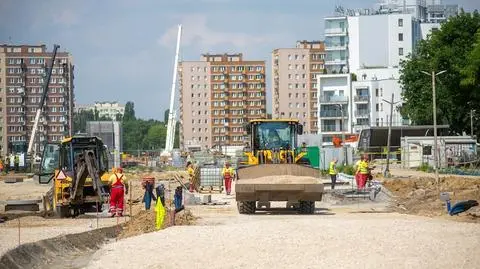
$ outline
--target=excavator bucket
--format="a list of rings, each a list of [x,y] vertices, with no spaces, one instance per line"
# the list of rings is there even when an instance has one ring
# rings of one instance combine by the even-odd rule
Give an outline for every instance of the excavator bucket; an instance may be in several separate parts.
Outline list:
[[[237,170],[238,180],[235,185],[236,201],[259,201],[263,202],[274,201],[321,201],[324,187],[320,178],[320,170],[309,167],[296,164],[263,164],[240,168]]]
[[[310,167],[297,164],[262,164],[260,165],[255,165],[251,166],[241,167],[237,170],[237,175],[239,180],[246,179],[252,179],[267,176],[280,176],[285,175],[306,177],[320,178],[320,170]]]

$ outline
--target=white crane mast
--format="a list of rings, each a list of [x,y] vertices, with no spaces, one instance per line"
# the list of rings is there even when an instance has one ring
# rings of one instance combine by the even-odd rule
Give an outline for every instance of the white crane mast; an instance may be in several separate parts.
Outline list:
[[[167,130],[166,143],[164,151],[162,154],[164,156],[170,156],[173,149],[175,134],[176,117],[174,109],[175,93],[177,76],[179,52],[180,46],[182,29],[182,25],[178,25],[178,31],[176,49],[173,76],[171,91],[169,111]]]

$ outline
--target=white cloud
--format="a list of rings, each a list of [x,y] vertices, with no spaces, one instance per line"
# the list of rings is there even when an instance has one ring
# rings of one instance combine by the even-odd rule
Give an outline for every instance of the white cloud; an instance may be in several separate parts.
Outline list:
[[[79,20],[78,16],[76,13],[69,9],[64,9],[58,14],[56,14],[56,13],[52,15],[53,19],[53,21],[55,24],[59,24],[63,26],[71,26],[77,24],[78,24]]]
[[[207,24],[207,19],[206,15],[200,15],[187,15],[180,17],[179,22],[183,25],[182,34],[182,46],[186,46],[195,45],[203,48],[207,48],[222,44],[231,44],[238,48],[243,48],[257,44],[271,41],[271,37],[263,35],[256,35],[244,33],[226,32],[217,31],[211,28]],[[171,47],[175,46],[178,28],[175,26],[170,27],[157,41],[160,45]]]

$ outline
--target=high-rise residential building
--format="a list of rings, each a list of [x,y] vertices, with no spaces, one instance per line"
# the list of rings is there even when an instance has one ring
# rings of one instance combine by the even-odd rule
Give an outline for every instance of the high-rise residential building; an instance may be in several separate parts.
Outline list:
[[[113,120],[118,120],[122,117],[123,117],[125,110],[125,105],[119,103],[115,101],[113,102],[96,102],[92,105],[86,105],[76,104],[74,109],[76,113],[78,113],[82,111],[96,111],[97,114],[98,112],[98,117],[104,117],[109,118]]]
[[[0,45],[0,154],[5,155],[11,152],[14,147],[23,147],[29,141],[37,109],[41,101],[44,83],[46,79],[47,69],[54,53],[47,51],[46,45]],[[43,150],[43,141],[58,141],[71,133],[73,105],[73,68],[71,53],[58,51],[52,71],[52,75],[44,108],[41,114],[36,137],[34,150],[38,152]]]
[[[323,141],[327,142],[331,141],[333,136],[340,136],[343,132],[350,133],[358,133],[361,129],[371,126],[388,126],[390,117],[390,105],[383,100],[390,100],[393,93],[396,102],[401,100],[401,87],[399,83],[399,70],[400,62],[410,54],[415,52],[415,48],[419,41],[426,38],[434,30],[440,27],[440,23],[456,13],[458,6],[446,6],[439,0],[426,1],[422,0],[382,0],[376,9],[346,10],[341,7],[336,8],[336,16],[325,18],[325,73],[318,77],[319,115],[318,124],[322,131]],[[399,109],[395,106],[392,116],[392,126],[408,124],[408,120],[402,118]]]
[[[304,133],[317,133],[317,80],[317,76],[324,72],[324,62],[325,56],[324,43],[320,41],[298,41],[295,48],[283,48],[275,49],[272,53],[272,118],[294,118],[299,119],[304,126]]]
[[[440,23],[448,19],[449,17],[454,16],[458,13],[458,5],[447,5],[443,4],[443,0],[380,0],[375,6],[375,8],[370,13],[388,14],[395,13],[411,14],[414,18],[422,23]]]
[[[180,120],[181,124],[180,137],[180,146],[185,149],[201,149],[221,147],[226,145],[231,146],[244,145],[244,124],[251,119],[266,118],[265,61],[248,61],[243,59],[243,54],[203,54],[200,61],[185,61],[180,64]]]

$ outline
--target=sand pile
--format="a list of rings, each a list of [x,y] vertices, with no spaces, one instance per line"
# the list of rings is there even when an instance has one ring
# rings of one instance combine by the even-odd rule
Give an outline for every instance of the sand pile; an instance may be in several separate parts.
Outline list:
[[[449,176],[441,178],[438,187],[433,178],[403,179],[384,180],[383,185],[396,196],[396,207],[399,212],[427,216],[446,216],[447,212],[444,204],[439,198],[441,192],[448,192],[452,201],[452,205],[463,200],[475,200],[480,201],[480,178],[466,178]],[[461,218],[454,218],[458,220],[480,222],[480,216],[478,207],[468,210]]]
[[[237,184],[252,184],[250,183],[257,184],[317,184],[322,182],[318,179],[313,177],[304,176],[282,175],[277,175],[273,176],[266,176],[257,178],[249,179],[242,179],[237,181]]]
[[[154,210],[150,210],[148,211],[141,211],[132,218],[132,220],[128,221],[123,228],[118,238],[125,238],[142,234],[156,231],[155,224],[156,214]],[[186,210],[178,213],[175,217],[175,225],[195,225],[197,218],[192,214],[190,210]],[[172,224],[170,214],[166,214],[164,220],[163,229],[171,226]]]

